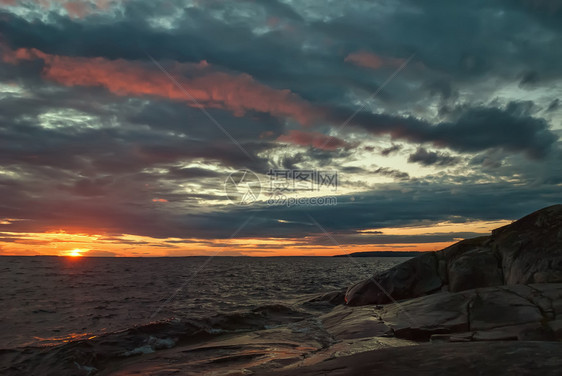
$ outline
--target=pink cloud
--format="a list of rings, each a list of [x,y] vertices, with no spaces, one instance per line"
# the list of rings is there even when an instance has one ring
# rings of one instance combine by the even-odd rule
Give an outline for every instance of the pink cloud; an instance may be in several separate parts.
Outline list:
[[[72,57],[47,54],[36,49],[19,49],[14,51],[3,47],[3,61],[15,64],[22,60],[44,60],[43,77],[65,86],[78,86],[103,87],[118,96],[155,96],[183,102],[191,106],[200,106],[230,110],[238,117],[249,111],[268,113],[274,116],[292,118],[304,125],[310,124],[320,117],[321,113],[310,104],[289,90],[274,89],[258,82],[246,73],[232,74],[218,71],[205,61],[197,64],[191,63],[176,63],[170,67],[169,73],[185,90],[177,87],[173,81],[151,64],[137,61],[117,60],[109,60],[101,57],[95,58]],[[195,97],[196,104],[188,95]]]
[[[318,132],[307,132],[296,130],[290,130],[287,135],[282,135],[277,138],[277,141],[292,143],[302,146],[310,146],[324,150],[333,150],[342,147],[346,147],[350,145],[343,140],[332,136],[328,136]]]
[[[349,62],[362,67],[373,69],[377,69],[390,66],[393,67],[398,67],[406,61],[399,58],[383,57],[369,52],[363,51],[359,51],[350,54],[345,58],[344,62]]]
[[[84,2],[80,1],[70,1],[65,3],[64,2],[63,6],[71,17],[82,18],[84,17],[91,12],[91,9],[89,5]]]

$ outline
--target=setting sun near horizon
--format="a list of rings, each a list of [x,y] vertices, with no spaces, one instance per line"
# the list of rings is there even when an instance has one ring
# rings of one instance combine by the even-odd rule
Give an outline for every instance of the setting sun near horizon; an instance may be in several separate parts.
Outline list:
[[[83,256],[82,254],[83,250],[79,249],[74,249],[70,251],[69,251],[67,255],[67,256],[72,257],[79,257]]]

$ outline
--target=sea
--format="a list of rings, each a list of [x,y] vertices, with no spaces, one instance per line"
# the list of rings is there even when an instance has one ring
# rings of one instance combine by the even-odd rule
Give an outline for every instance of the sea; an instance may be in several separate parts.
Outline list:
[[[274,324],[262,322],[264,310],[295,312],[305,312],[309,301],[320,294],[341,290],[357,282],[406,260],[402,257],[271,257],[265,258],[243,257],[116,258],[34,256],[30,257],[5,256],[0,258],[0,352],[3,367],[9,367],[11,362],[17,363],[29,349],[39,349],[43,352],[77,341],[87,341],[117,333],[129,333],[131,329],[176,323],[169,328],[177,336],[179,330],[186,330],[185,336],[190,336],[185,323],[198,332],[218,333],[233,330],[251,330]],[[166,347],[165,336],[160,333],[161,345]]]

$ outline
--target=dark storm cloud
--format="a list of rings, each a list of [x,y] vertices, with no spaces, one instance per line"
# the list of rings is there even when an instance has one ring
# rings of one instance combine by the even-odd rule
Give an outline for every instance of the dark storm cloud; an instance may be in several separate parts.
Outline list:
[[[340,167],[339,170],[341,172],[350,174],[363,173],[367,171],[363,168],[354,166],[346,166],[344,167]]]
[[[108,191],[111,187],[115,180],[110,176],[106,176],[101,178],[95,179],[80,179],[76,181],[69,187],[62,185],[60,187],[61,189],[66,190],[76,195],[81,196],[103,196],[107,195]]]
[[[491,72],[514,77],[525,69],[540,72],[546,76],[561,75],[557,67],[562,55],[540,20],[524,11],[528,4],[520,1],[489,2],[480,0],[455,3],[448,1],[417,2],[405,0],[382,12],[374,7],[377,3],[358,2],[339,7],[341,15],[320,21],[308,21],[302,14],[299,4],[287,4],[279,2],[210,2],[187,8],[180,2],[169,2],[166,8],[155,2],[125,1],[123,16],[97,15],[81,20],[49,14],[49,23],[27,21],[12,14],[5,14],[0,22],[0,30],[7,41],[15,47],[31,47],[60,55],[137,59],[146,60],[146,50],[156,58],[196,62],[204,60],[250,74],[276,86],[290,79],[293,90],[307,97],[325,101],[343,98],[342,83],[371,90],[377,86],[366,81],[364,74],[343,61],[346,55],[357,50],[369,49],[391,57],[406,57],[415,52],[424,65],[436,71],[451,74],[455,80]],[[428,85],[446,97],[453,95],[452,82],[428,77]],[[177,16],[173,29],[162,29],[151,27],[148,17]],[[263,34],[252,33],[252,29],[272,21],[280,24]],[[547,37],[531,40],[520,25],[525,25]],[[243,19],[232,10],[250,6],[252,16]],[[303,41],[317,44],[320,48],[303,52]],[[339,75],[338,82],[334,84],[333,73],[337,68]],[[225,17],[219,17],[212,11],[223,12]],[[437,39],[439,43],[426,43]]]
[[[472,152],[498,148],[513,152],[524,152],[534,158],[541,158],[548,154],[558,138],[549,128],[548,124],[544,119],[524,115],[520,116],[502,109],[491,107],[479,107],[465,109],[455,121],[434,124],[412,117],[403,117],[381,114],[359,113],[350,124],[363,129],[374,134],[389,134],[395,139],[399,139],[417,143],[431,143],[436,146],[445,146],[461,152]],[[332,114],[337,120],[345,119],[346,113],[339,111]]]
[[[418,5],[427,16],[412,19],[411,12],[401,12],[399,5],[392,14],[385,14],[378,27],[366,19],[374,11],[364,12],[361,3],[344,8],[343,16],[322,23],[306,22],[293,7],[280,3],[266,2],[254,3],[253,7],[262,11],[265,16],[242,20],[217,17],[204,8],[185,8],[179,3],[174,6],[162,7],[155,3],[124,2],[124,16],[113,17],[100,15],[82,20],[50,15],[50,23],[30,22],[7,13],[0,24],[0,30],[12,47],[34,47],[49,53],[74,56],[118,58],[147,60],[146,51],[156,58],[193,62],[204,60],[238,71],[246,72],[266,83],[280,87],[291,81],[291,89],[309,99],[322,102],[340,101],[345,98],[344,85],[372,92],[378,87],[377,82],[343,60],[352,50],[369,48],[392,56],[405,57],[416,50],[424,64],[459,75],[459,61],[474,71],[481,56],[495,56],[505,52],[496,46],[480,51],[462,52],[473,43],[458,42],[473,36],[467,34],[467,22],[475,27],[484,25],[475,12],[463,12],[463,8],[474,9],[474,5],[449,6],[447,2]],[[167,30],[151,27],[146,18],[171,15],[179,18],[174,28]],[[251,30],[270,17],[278,17],[286,25],[263,34],[255,34]],[[428,46],[425,41],[446,38],[447,46],[425,56]],[[500,30],[523,20],[506,18],[494,21]],[[489,30],[497,36],[488,42],[503,46],[504,33]],[[448,95],[443,79],[435,80],[428,78],[431,86],[439,83],[442,95]],[[448,14],[455,10],[466,22],[451,22]],[[303,51],[303,42],[319,44],[322,48]],[[230,4],[213,2],[208,7],[230,9]],[[485,6],[482,12],[487,18],[494,8],[490,6],[490,13]],[[444,33],[435,26],[452,29]],[[387,95],[388,89],[379,94],[381,98]],[[537,62],[541,60],[533,50],[535,58]],[[338,72],[337,81],[333,76],[334,71]],[[443,57],[443,49],[450,54]],[[382,36],[379,28],[386,29]]]
[[[379,167],[372,172],[377,175],[381,175],[395,178],[399,180],[405,180],[409,179],[409,174],[398,170],[389,168]]]
[[[458,95],[458,94],[454,89],[449,81],[441,79],[442,80],[437,80],[427,83],[426,86],[431,95],[439,95],[444,100],[452,99]]]
[[[393,145],[390,147],[386,148],[381,151],[381,155],[386,156],[387,156],[402,149],[402,146],[398,145]]]
[[[558,98],[556,98],[550,103],[547,109],[547,111],[554,111],[559,108],[560,104],[560,102]]]
[[[352,156],[354,152],[352,149],[337,149],[333,151],[330,151],[309,147],[304,151],[295,151],[290,147],[283,145],[275,147],[273,150],[280,154],[280,157],[274,158],[270,158],[269,160],[273,168],[294,169],[302,168],[305,169],[314,167],[324,167],[332,165],[339,165],[348,158]]]
[[[428,151],[427,149],[420,147],[414,153],[410,154],[408,158],[408,162],[415,163],[419,163],[426,166],[434,165],[439,166],[449,166],[457,164],[460,162],[460,158],[452,156],[447,153]]]
[[[239,71],[247,72],[269,84],[276,86],[282,82],[291,82],[292,90],[303,95],[305,99],[327,103],[342,99],[345,92],[341,86],[362,87],[367,80],[350,64],[344,63],[340,50],[343,42],[355,41],[357,48],[346,47],[350,51],[370,45],[371,49],[386,52],[390,55],[405,55],[399,44],[392,49],[388,49],[396,40],[385,40],[386,36],[402,40],[403,35],[410,38],[411,45],[425,48],[419,55],[424,65],[431,65],[432,59],[439,58],[432,68],[454,75],[452,80],[463,78],[464,72],[448,62],[459,59],[470,66],[471,74],[485,74],[477,68],[480,54],[491,59],[497,56],[497,66],[486,68],[489,73],[495,68],[500,76],[507,66],[500,66],[500,60],[510,58],[505,49],[495,46],[502,42],[514,22],[528,22],[520,12],[492,5],[482,6],[482,16],[494,18],[494,12],[504,11],[504,17],[495,20],[496,27],[505,31],[488,30],[471,4],[453,5],[446,2],[416,5],[427,12],[426,16],[413,19],[410,12],[401,12],[399,6],[388,18],[408,25],[412,33],[404,35],[404,30],[387,31],[377,40],[380,45],[371,45],[369,35],[379,34],[376,23],[366,22],[360,6],[350,8],[340,17],[321,24],[304,22],[294,9],[286,15],[294,25],[297,35],[302,34],[313,40],[323,34],[329,36],[330,42],[325,48],[309,52],[302,51],[302,41],[296,43],[293,34],[276,30],[260,35],[251,32],[252,23],[233,22],[215,17],[198,8],[185,9],[176,27],[165,32],[150,26],[145,20],[149,10],[159,14],[164,11],[155,6],[133,2],[125,5],[125,16],[108,23],[97,16],[84,20],[73,20],[52,15],[54,21],[48,25],[36,21],[32,24],[13,15],[6,15],[0,25],[7,41],[15,47],[33,47],[55,54],[147,60],[145,50],[155,57],[194,62],[205,60]],[[542,156],[555,139],[549,132],[547,124],[540,124],[540,120],[522,119],[518,122],[535,123],[528,126],[515,124],[516,131],[511,131],[506,142],[502,133],[518,119],[502,118],[499,110],[490,107],[488,114],[483,115],[481,109],[468,110],[460,120],[457,127],[436,127],[443,132],[433,131],[424,123],[421,133],[398,126],[376,127],[377,119],[365,119],[363,126],[414,142],[442,143],[460,151],[478,151],[493,147],[502,147],[514,151],[524,151],[535,157]],[[473,56],[464,50],[472,44],[462,42],[466,37],[467,24],[442,19],[451,11],[461,13],[466,9],[472,10],[461,16],[481,33],[490,32],[497,38],[480,38],[491,46],[479,45]],[[429,78],[426,87],[447,99],[454,95],[451,81]],[[541,55],[517,35],[509,41],[528,49],[525,59],[533,58],[532,64],[559,59]],[[444,58],[442,45],[434,55],[428,53],[424,40],[435,40],[437,36],[451,52]],[[336,125],[343,122],[353,110],[341,107],[341,114],[330,118]],[[269,14],[279,7],[289,10],[290,6],[268,3],[260,6]],[[409,119],[397,119],[403,124],[410,122],[410,128],[416,128],[417,124]],[[540,48],[540,54],[554,53],[552,48]],[[142,48],[129,41],[138,39],[144,44]],[[514,57],[510,65],[522,61],[523,57]],[[106,43],[94,43],[94,39],[107,39]],[[438,28],[450,28],[444,35]],[[334,81],[333,74],[338,71],[338,82]],[[329,87],[338,88],[331,96]],[[185,39],[190,41],[184,48],[176,48],[184,45]],[[441,133],[458,132],[459,136]],[[521,139],[514,139],[516,134],[522,134]],[[391,29],[397,27],[386,20]],[[475,127],[467,135],[466,128]],[[370,87],[377,87],[376,82],[371,82]],[[68,38],[82,41],[77,44]],[[409,99],[413,100],[417,95],[411,94]],[[366,118],[379,116],[364,114]],[[400,79],[392,84],[398,87]],[[110,38],[118,34],[123,38]],[[462,142],[468,135],[469,142]],[[336,28],[327,29],[328,24]]]
[[[30,219],[5,226],[8,231],[42,231],[74,226],[112,234],[131,234],[164,238],[168,237],[191,238],[229,238],[236,229],[236,225],[253,216],[247,226],[240,232],[239,237],[297,237],[321,234],[307,215],[311,215],[329,231],[343,234],[363,229],[400,226],[431,222],[451,221],[514,219],[534,210],[560,201],[559,187],[555,185],[515,186],[506,183],[477,184],[468,180],[464,184],[427,183],[422,181],[402,183],[398,186],[388,185],[378,185],[378,191],[354,195],[353,199],[349,196],[339,196],[337,206],[284,206],[262,207],[254,205],[247,207],[236,206],[218,207],[207,213],[189,209],[189,206],[175,206],[170,203],[151,203],[152,192],[130,186],[124,188],[122,197],[76,197],[63,194],[49,194],[49,200],[33,197],[34,185],[15,182],[11,185],[0,184],[0,197],[11,197],[0,201],[0,211],[9,217]],[[37,192],[46,188],[44,183],[36,186]],[[278,223],[280,218],[287,223]]]
[[[298,165],[303,162],[307,160],[304,153],[295,153],[297,154],[288,155],[284,155],[281,160],[279,164],[279,166],[285,169],[291,170],[298,169]]]
[[[0,133],[3,137],[0,141],[0,160],[3,165],[17,165],[21,164],[77,170],[90,170],[102,173],[111,173],[138,172],[147,167],[170,164],[197,159],[203,159],[216,162],[225,166],[237,167],[244,166],[258,170],[265,170],[268,165],[266,160],[255,156],[258,152],[269,148],[266,143],[246,143],[243,147],[256,157],[251,159],[241,152],[235,145],[228,141],[215,141],[211,144],[192,139],[164,135],[155,132],[136,130],[125,131],[116,129],[87,129],[71,134],[65,130],[45,129],[22,121],[7,127],[0,128]]]
[[[519,117],[531,116],[538,111],[537,107],[533,101],[525,100],[527,101],[512,101],[507,104],[505,111],[511,115]]]
[[[225,124],[224,128],[243,143],[245,148],[254,158],[249,158],[197,109],[177,104],[169,104],[158,107],[152,103],[144,104],[122,98],[113,99],[95,89],[68,90],[58,91],[55,97],[49,88],[36,90],[33,97],[10,97],[0,100],[0,146],[0,162],[4,165],[23,165],[47,166],[69,170],[88,171],[104,173],[135,172],[151,166],[195,159],[206,159],[231,167],[245,167],[260,170],[267,170],[267,161],[256,154],[271,147],[267,141],[254,141],[262,131],[269,130],[273,132],[280,128],[279,121],[263,116],[235,117],[222,110],[209,110],[213,117]],[[44,113],[73,110],[93,117],[89,124],[73,123],[67,112],[61,112],[59,123],[51,121],[53,128],[39,127],[40,118]],[[117,121],[119,127],[109,126]]]
[[[528,16],[535,18],[540,24],[545,26],[554,30],[558,30],[562,29],[562,4],[557,0],[502,0],[503,4],[506,6],[514,9]]]
[[[531,29],[542,35],[550,36],[550,31],[544,29],[543,23],[522,11],[516,1],[493,2],[480,0],[475,1],[453,2],[445,0],[424,2],[410,0],[397,3],[396,8],[366,11],[359,6],[346,9],[341,16],[326,22],[319,22],[317,27],[335,39],[351,40],[360,48],[368,47],[383,54],[407,56],[415,51],[424,65],[434,70],[454,75],[454,81],[463,81],[469,78],[480,77],[492,72],[500,76],[516,76],[525,67],[552,75],[561,76],[554,61],[560,61],[561,51],[555,47],[557,39],[545,38],[541,43],[527,33]],[[520,25],[527,25],[524,32]],[[428,41],[440,41],[437,43],[428,43]],[[511,48],[514,44],[518,48]]]
[[[215,127],[208,120],[199,118],[199,110],[191,108],[198,121],[189,116],[182,126],[178,117],[178,124],[171,127],[159,127],[157,124],[136,123],[129,116],[143,106],[138,102],[129,103],[127,99],[113,100],[104,96],[96,97],[100,93],[97,90],[74,91],[74,95],[67,95],[65,90],[57,90],[58,97],[54,99],[48,88],[39,88],[33,97],[7,97],[0,100],[0,165],[3,171],[10,174],[0,174],[0,213],[10,218],[24,218],[29,220],[9,227],[11,229],[24,231],[46,231],[60,228],[89,228],[96,231],[120,234],[137,226],[136,234],[159,236],[163,234],[180,233],[185,226],[172,218],[176,202],[183,210],[193,210],[198,200],[225,200],[221,195],[189,192],[180,189],[180,184],[196,183],[206,189],[222,190],[224,177],[213,171],[195,167],[183,168],[177,163],[203,160],[215,163],[215,166],[246,167],[265,172],[270,164],[256,154],[272,147],[267,141],[243,143],[246,150],[255,157],[251,160],[223,135],[207,131],[199,122],[207,121],[206,127]],[[91,128],[83,124],[69,124],[70,121],[63,112],[60,128],[46,128],[39,125],[41,116],[47,111],[78,110],[94,117],[91,125],[103,128]],[[255,128],[253,120],[236,118],[228,125],[240,127],[231,131],[242,139],[245,129]],[[179,137],[169,130],[184,131],[189,137]],[[119,127],[107,126],[119,119]],[[146,169],[157,168],[162,172],[147,172]],[[210,111],[219,118],[218,111]]]
[[[198,233],[214,237],[229,237],[236,228],[232,224],[254,217],[239,235],[243,237],[298,237],[322,233],[309,218],[309,214],[328,231],[336,233],[346,233],[364,229],[390,227],[447,221],[460,222],[471,220],[488,220],[515,219],[546,206],[558,203],[561,197],[557,186],[527,187],[529,186],[515,187],[506,183],[490,184],[476,184],[471,182],[461,185],[414,183],[401,183],[399,188],[388,185],[379,185],[378,191],[360,195],[338,197],[337,206],[278,206],[258,208],[254,206],[250,207],[233,208],[228,211],[191,219],[198,224]],[[285,222],[279,223],[279,218]]]
[[[161,14],[163,8],[154,3],[125,2],[125,17],[117,19],[104,19],[100,16],[83,20],[71,19],[50,14],[50,23],[28,21],[11,14],[5,14],[0,20],[0,31],[7,43],[14,47],[36,48],[48,53],[67,56],[104,57],[111,59],[147,60],[147,51],[157,59],[169,59],[185,62],[198,62],[203,60],[237,71],[249,73],[256,78],[273,86],[283,88],[290,81],[294,91],[320,97],[329,92],[340,99],[344,94],[341,89],[341,82],[352,82],[358,87],[372,88],[352,69],[342,70],[343,76],[340,82],[331,82],[333,65],[345,68],[344,59],[327,53],[306,53],[301,51],[302,33],[309,33],[306,29],[291,31],[278,30],[261,35],[254,34],[251,29],[260,21],[256,19],[233,23],[215,17],[205,9],[187,8],[179,12],[182,16],[174,29],[165,31],[152,28],[146,20],[149,16],[154,17]],[[314,82],[322,87],[322,91],[315,89]],[[260,4],[254,6],[267,8],[268,3]],[[300,66],[299,70],[294,69],[296,61]],[[294,22],[301,22],[295,17]]]
[[[484,153],[478,154],[470,160],[470,164],[481,168],[490,169],[496,169],[502,166],[503,161],[502,157],[497,155],[497,153],[488,153]]]
[[[170,130],[184,133],[190,137],[202,140],[227,140],[227,136],[200,110],[189,107],[182,103],[172,103],[162,100],[153,100],[136,111],[125,115],[123,119],[135,124],[147,125],[156,130]],[[258,140],[264,132],[269,132],[273,140],[283,132],[284,126],[280,119],[261,113],[250,112],[243,117],[233,115],[226,111],[211,109],[207,109],[211,115],[232,137],[241,142],[248,140]]]
[[[409,179],[409,174],[405,172],[398,170],[386,167],[380,167],[372,169],[366,169],[361,167],[349,166],[337,168],[340,175],[367,174],[371,174],[383,176],[392,177],[398,180],[405,180]]]
[[[525,88],[529,88],[533,87],[540,82],[540,80],[538,72],[534,71],[526,71],[521,74],[521,79],[519,85],[521,87]]]

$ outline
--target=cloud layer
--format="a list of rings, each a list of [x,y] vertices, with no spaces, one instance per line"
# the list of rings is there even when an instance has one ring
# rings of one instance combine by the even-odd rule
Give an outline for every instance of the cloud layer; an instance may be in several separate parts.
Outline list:
[[[3,252],[17,242],[31,242],[31,236],[16,235],[57,231],[103,235],[106,242],[134,246],[126,236],[140,236],[147,245],[155,238],[171,250],[188,251],[201,241],[212,247],[233,235],[237,224],[254,215],[240,236],[265,242],[268,238],[291,239],[292,247],[327,246],[308,214],[350,246],[447,242],[474,232],[460,230],[441,235],[402,237],[359,235],[359,230],[451,221],[512,219],[543,206],[560,202],[562,109],[559,103],[562,92],[561,8],[553,1],[431,1],[358,1],[327,4],[319,1],[140,1],[134,0],[80,1],[30,1],[0,1],[0,235]],[[338,205],[327,207],[267,207],[264,196],[249,208],[232,205],[223,189],[226,177],[235,170],[249,169],[265,180],[269,169],[338,170],[339,174]],[[91,254],[120,253],[94,246]]]

